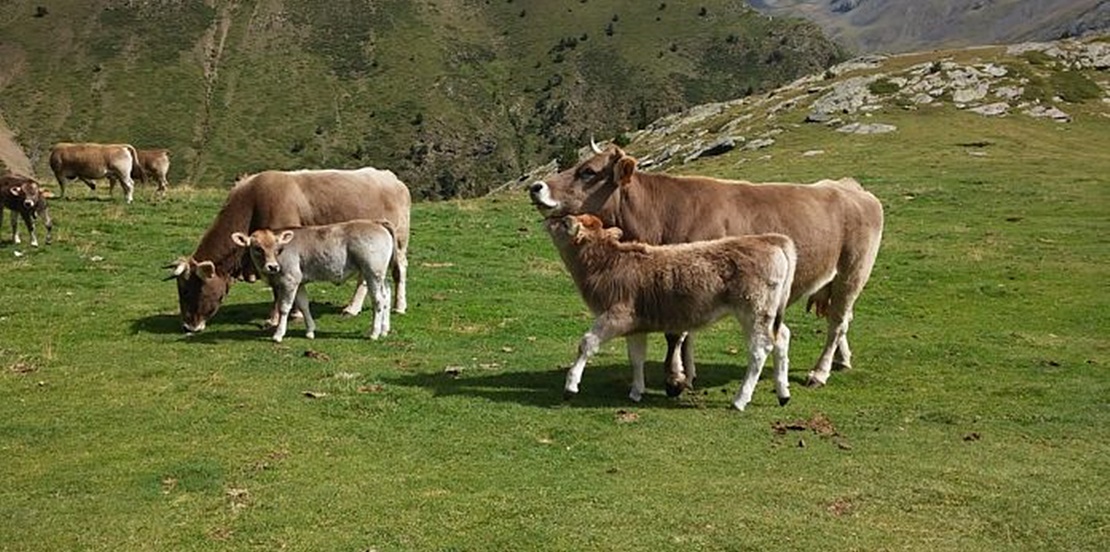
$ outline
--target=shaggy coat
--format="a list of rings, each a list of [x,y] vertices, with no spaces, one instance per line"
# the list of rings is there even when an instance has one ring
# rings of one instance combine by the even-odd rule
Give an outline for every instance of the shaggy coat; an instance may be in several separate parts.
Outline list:
[[[286,230],[276,233],[268,229],[255,230],[248,236],[238,231],[230,236],[236,245],[246,248],[255,267],[273,289],[279,306],[280,317],[273,338],[274,342],[281,342],[286,332],[288,318],[294,304],[303,313],[309,340],[315,337],[315,322],[310,312],[306,286],[307,282],[322,281],[340,284],[357,272],[370,289],[374,299],[374,318],[366,334],[373,340],[389,333],[390,288],[386,279],[395,248],[395,237],[391,223],[384,221],[356,220],[343,223]]]
[[[73,179],[79,179],[86,183],[90,189],[95,190],[95,180],[105,178],[109,180],[111,190],[118,181],[122,185],[127,203],[131,203],[133,199],[134,184],[131,175],[134,168],[139,167],[137,153],[134,147],[128,144],[68,143],[58,143],[51,149],[49,162],[51,169],[60,186],[60,195],[64,198],[66,182]]]
[[[883,206],[854,179],[825,180],[809,185],[778,183],[757,184],[704,177],[684,177],[637,171],[637,160],[613,145],[603,150],[594,145],[595,154],[581,163],[529,187],[532,203],[546,217],[585,213],[597,215],[605,225],[622,228],[625,238],[652,244],[675,244],[732,236],[772,232],[788,235],[796,243],[798,259],[797,270],[791,292],[791,303],[805,297],[819,314],[829,317],[825,349],[808,377],[812,385],[825,384],[833,364],[848,368],[851,355],[847,336],[853,305],[868,280],[879,248],[883,225]],[[684,363],[692,378],[693,366],[691,355],[685,354]]]
[[[38,247],[38,243],[34,219],[41,217],[46,228],[46,244],[52,242],[52,221],[46,201],[47,195],[35,179],[15,174],[2,174],[0,178],[0,224],[2,224],[4,209],[14,211],[11,220],[12,239],[14,244],[19,244],[18,223],[16,214],[22,217],[31,239],[32,247]]]
[[[249,233],[260,228],[286,228],[330,224],[358,219],[385,220],[392,224],[396,235],[396,251],[391,271],[395,285],[394,310],[402,314],[406,309],[406,283],[411,197],[408,188],[390,171],[366,167],[358,170],[268,171],[245,177],[232,188],[225,203],[191,255],[170,265],[171,276],[177,279],[180,310],[184,329],[188,332],[200,331],[217,311],[233,280],[244,276],[244,269],[250,265],[249,257],[230,240],[234,232]],[[352,315],[359,314],[368,291],[361,285],[343,312]],[[271,322],[277,324],[278,311],[276,307],[271,313]]]
[[[789,335],[782,323],[796,264],[796,252],[791,239],[778,233],[725,238],[682,245],[658,246],[620,241],[621,229],[603,227],[601,221],[590,214],[548,219],[546,226],[584,301],[597,317],[591,330],[582,338],[576,363],[568,372],[565,391],[569,395],[576,394],[585,363],[601,344],[615,337],[627,336],[634,381],[629,397],[639,401],[644,389],[643,360],[646,344],[644,334],[651,332],[681,333],[701,328],[729,314],[736,316],[748,338],[749,362],[745,381],[732,404],[741,411],[748,403],[768,352],[775,351],[776,390],[783,405],[790,398],[786,378]]]

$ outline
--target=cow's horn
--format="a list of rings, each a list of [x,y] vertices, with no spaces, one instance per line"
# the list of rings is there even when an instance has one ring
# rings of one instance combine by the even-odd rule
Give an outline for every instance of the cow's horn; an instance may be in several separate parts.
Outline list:
[[[601,149],[595,141],[593,137],[591,137],[591,143],[590,143],[592,151],[597,154],[603,153]]]

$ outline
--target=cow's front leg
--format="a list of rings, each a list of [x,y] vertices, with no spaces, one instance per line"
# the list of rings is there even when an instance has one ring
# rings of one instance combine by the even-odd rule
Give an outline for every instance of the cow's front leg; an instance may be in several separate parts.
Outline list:
[[[369,288],[366,280],[360,277],[358,285],[353,296],[350,301],[342,310],[342,314],[346,316],[357,316],[361,311],[364,306],[368,293]]]
[[[632,371],[632,382],[629,397],[633,402],[640,402],[646,387],[645,383],[644,368],[647,346],[647,338],[646,334],[634,334],[626,336],[626,342],[627,352]]]

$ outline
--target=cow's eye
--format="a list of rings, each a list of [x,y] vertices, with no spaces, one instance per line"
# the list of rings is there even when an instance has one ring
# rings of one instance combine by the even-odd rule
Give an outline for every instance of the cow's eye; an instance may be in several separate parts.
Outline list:
[[[594,178],[597,174],[593,169],[589,168],[582,168],[579,172],[579,177],[584,180],[590,180]]]

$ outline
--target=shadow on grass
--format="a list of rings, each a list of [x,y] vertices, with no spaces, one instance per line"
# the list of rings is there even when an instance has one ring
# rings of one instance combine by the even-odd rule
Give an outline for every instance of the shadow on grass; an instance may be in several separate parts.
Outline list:
[[[663,390],[664,375],[661,363],[648,363],[645,367],[647,389],[641,402],[635,403],[628,398],[632,370],[625,364],[590,365],[586,368],[577,395],[567,401],[562,398],[566,372],[562,369],[531,371],[483,373],[479,370],[465,370],[454,376],[443,372],[407,374],[391,378],[383,378],[386,384],[427,389],[432,391],[435,396],[459,396],[548,408],[553,407],[618,408],[632,407],[643,408],[703,408],[707,399],[726,404],[737,391],[745,370],[742,366],[727,364],[699,364],[696,388],[685,392],[678,398],[667,397]],[[804,375],[797,379],[791,378],[792,387],[804,384]],[[764,367],[763,380],[768,377],[768,368]],[[771,383],[762,382],[760,389]]]
[[[197,343],[213,344],[217,342],[268,339],[273,335],[273,329],[264,326],[271,307],[269,302],[232,304],[222,307],[208,323],[205,330],[194,334],[184,332],[180,316],[176,314],[158,314],[140,318],[132,322],[131,327],[132,334],[180,335],[183,339]],[[320,317],[324,316],[327,324],[327,317],[342,316],[342,306],[328,303],[315,303],[311,305],[312,312],[317,321],[316,338],[321,339],[365,339],[365,328],[354,330],[330,331],[321,328]],[[304,335],[305,330],[302,319],[290,320],[286,339],[302,339],[309,342]],[[360,316],[367,316],[365,310]]]

